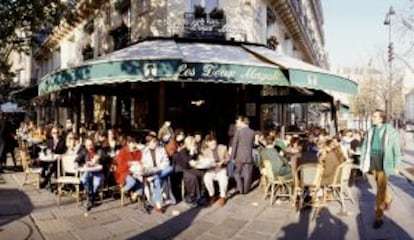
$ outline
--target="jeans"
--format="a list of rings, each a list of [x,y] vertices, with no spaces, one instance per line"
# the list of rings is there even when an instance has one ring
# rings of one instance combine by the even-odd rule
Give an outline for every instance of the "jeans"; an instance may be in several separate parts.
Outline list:
[[[97,193],[98,189],[101,185],[103,181],[104,177],[103,173],[101,172],[84,172],[81,177],[80,179],[81,181],[88,193],[88,195],[94,195]]]
[[[166,178],[172,173],[173,169],[173,167],[169,165],[160,171],[156,173],[152,176],[153,180],[153,184],[154,188],[153,193],[153,199],[154,203],[161,203],[162,201],[162,187],[165,180],[167,180]]]
[[[135,178],[130,175],[127,175],[126,179],[125,177],[125,187],[124,185],[125,191],[133,191],[139,195],[142,195],[142,184],[139,180]]]

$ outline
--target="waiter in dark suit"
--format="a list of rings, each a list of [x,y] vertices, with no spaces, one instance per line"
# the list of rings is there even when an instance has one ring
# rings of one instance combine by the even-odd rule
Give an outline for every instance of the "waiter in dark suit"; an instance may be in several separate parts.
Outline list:
[[[234,177],[236,181],[237,185],[237,190],[242,194],[246,194],[250,191],[251,185],[253,166],[252,151],[253,149],[255,132],[249,128],[249,120],[247,117],[239,116],[236,120],[236,125],[237,129],[234,136],[232,144],[231,157],[230,159],[235,159],[235,164]]]

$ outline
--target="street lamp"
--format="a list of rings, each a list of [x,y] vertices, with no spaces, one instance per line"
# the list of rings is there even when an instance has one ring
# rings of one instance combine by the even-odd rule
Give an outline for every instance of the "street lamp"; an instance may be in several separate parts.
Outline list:
[[[392,78],[393,80],[392,71],[392,62],[394,58],[394,52],[393,45],[391,37],[391,25],[392,27],[391,20],[391,16],[395,14],[395,12],[392,6],[390,6],[389,10],[386,14],[385,20],[384,21],[384,25],[388,25],[389,27],[389,34],[388,55],[388,67],[389,73],[388,86],[387,90],[388,92],[385,103],[385,110],[387,114],[388,115],[392,114],[392,90],[391,92],[392,84]]]

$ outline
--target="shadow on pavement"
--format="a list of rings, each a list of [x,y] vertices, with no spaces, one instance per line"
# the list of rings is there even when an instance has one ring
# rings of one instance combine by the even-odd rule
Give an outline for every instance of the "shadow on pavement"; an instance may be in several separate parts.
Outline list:
[[[388,179],[391,184],[396,187],[397,187],[404,192],[413,198],[414,198],[414,185],[408,182],[407,181],[404,177],[399,177],[390,175]]]
[[[312,219],[313,211],[315,210],[305,209],[301,210],[299,218],[299,222],[290,224],[282,228],[281,231],[285,235],[278,238],[280,240],[297,239],[330,239],[341,240],[345,239],[345,235],[348,230],[348,226],[341,220],[330,212],[329,208],[322,208],[318,216]],[[315,225],[312,227],[313,231],[309,234],[310,225]]]
[[[33,206],[31,202],[29,197],[22,191],[18,189],[0,189],[0,231],[2,226],[6,225],[11,222],[15,221],[25,216],[30,214],[33,210]]]
[[[356,217],[356,219],[358,230],[358,239],[398,239],[402,240],[409,239],[413,239],[413,236],[410,236],[398,223],[391,219],[387,217],[388,210],[384,212],[383,223],[382,227],[378,229],[374,229],[373,225],[375,218],[376,192],[377,190],[374,182],[374,187],[368,181],[364,181],[357,185],[360,192],[360,196],[359,213]],[[395,182],[406,181],[400,177],[390,176],[389,179],[389,184],[391,183],[397,186]],[[391,195],[392,193],[389,188],[388,190]],[[392,211],[392,206],[390,211]],[[368,190],[373,189],[370,191]]]
[[[139,234],[128,239],[132,240],[133,239],[172,239],[191,226],[191,225],[199,213],[203,208],[201,207],[194,207],[184,212],[177,216],[170,219],[165,222]]]

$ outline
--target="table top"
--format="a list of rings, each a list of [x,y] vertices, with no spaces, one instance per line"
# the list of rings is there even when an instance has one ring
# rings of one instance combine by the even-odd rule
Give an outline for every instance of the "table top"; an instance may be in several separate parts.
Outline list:
[[[39,155],[39,160],[43,162],[55,162],[58,158],[59,160],[59,155],[57,154],[50,154],[48,155],[42,154]]]
[[[190,161],[190,166],[197,169],[208,169],[212,168],[216,166],[216,163],[214,162],[198,161]]]
[[[94,172],[101,171],[103,168],[103,166],[99,164],[94,164],[96,165],[90,166],[85,165],[83,166],[78,168],[78,171],[83,172]]]

